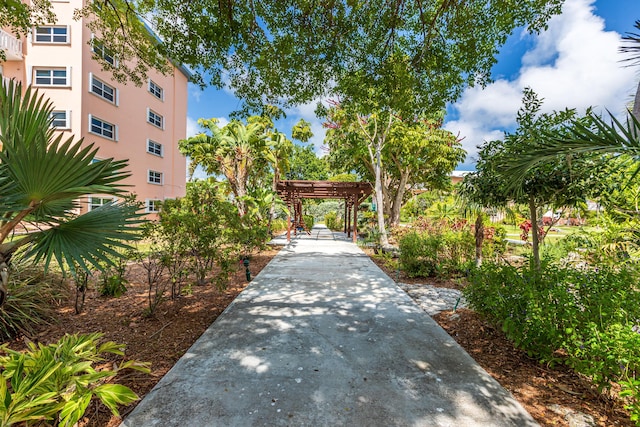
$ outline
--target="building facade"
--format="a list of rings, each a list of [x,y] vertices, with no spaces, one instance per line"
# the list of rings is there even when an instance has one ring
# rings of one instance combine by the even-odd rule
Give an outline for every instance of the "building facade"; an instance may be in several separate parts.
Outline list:
[[[83,6],[81,0],[55,1],[51,2],[58,21],[54,24],[33,28],[30,34],[21,40],[6,31],[0,33],[0,47],[6,52],[6,61],[0,64],[3,78],[15,78],[27,85],[31,84],[52,100],[55,109],[53,125],[67,136],[75,135],[78,140],[82,137],[84,145],[93,144],[99,148],[97,158],[128,159],[131,176],[124,182],[144,205],[147,213],[154,214],[161,200],[184,196],[186,183],[186,159],[178,151],[178,141],[186,137],[188,71],[174,65],[172,75],[162,75],[151,70],[146,84],[139,88],[132,84],[122,84],[112,80],[109,72],[102,71],[100,65],[95,59],[96,54],[117,66],[117,60],[105,47],[92,42],[92,34],[85,26],[83,20],[73,20],[74,10]],[[81,211],[87,211],[113,199],[96,194],[83,201]]]

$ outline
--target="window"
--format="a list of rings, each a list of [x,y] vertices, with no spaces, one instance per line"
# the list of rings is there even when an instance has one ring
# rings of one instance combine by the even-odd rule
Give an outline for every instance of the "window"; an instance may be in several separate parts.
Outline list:
[[[116,104],[116,94],[117,92],[115,88],[105,83],[98,79],[90,73],[90,92],[106,100],[107,101]]]
[[[69,86],[69,82],[68,77],[69,74],[67,69],[65,68],[60,69],[56,68],[50,69],[34,69],[35,79],[35,85],[40,86]]]
[[[148,89],[149,92],[156,97],[161,100],[163,100],[164,99],[163,94],[163,88],[161,87],[151,80],[149,80]]]
[[[89,197],[89,205],[88,210],[90,211],[96,209],[101,206],[105,205],[116,200],[115,198],[111,197]]]
[[[162,184],[163,173],[151,170],[150,170],[148,172],[148,181],[149,183],[158,184]]]
[[[162,144],[156,142],[148,139],[147,142],[147,152],[154,155],[162,157],[163,155],[163,148]]]
[[[163,116],[158,114],[153,111],[149,109],[148,112],[148,123],[149,123],[160,128],[163,128]]]
[[[69,31],[68,27],[64,26],[44,26],[35,28],[35,43],[44,43],[65,44],[69,43]]]
[[[70,129],[70,116],[69,111],[59,110],[51,112],[52,122],[51,126],[57,128],[66,129]]]
[[[111,49],[107,48],[102,42],[96,39],[92,39],[92,44],[93,48],[92,49],[95,55],[100,58],[104,59],[104,61],[115,67],[117,64],[113,53]]]
[[[112,140],[117,141],[117,126],[96,117],[89,115],[89,130],[90,132],[104,137]]]
[[[159,212],[162,201],[161,200],[147,199],[146,202],[146,212],[151,213]]]

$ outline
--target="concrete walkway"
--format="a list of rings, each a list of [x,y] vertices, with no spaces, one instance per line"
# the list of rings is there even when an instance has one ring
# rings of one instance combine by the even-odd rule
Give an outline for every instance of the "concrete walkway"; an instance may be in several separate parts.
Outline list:
[[[439,426],[537,426],[530,415],[355,245],[340,238],[324,238],[328,230],[315,226],[311,236],[300,236],[285,247],[239,296],[122,423],[125,427],[168,426]]]

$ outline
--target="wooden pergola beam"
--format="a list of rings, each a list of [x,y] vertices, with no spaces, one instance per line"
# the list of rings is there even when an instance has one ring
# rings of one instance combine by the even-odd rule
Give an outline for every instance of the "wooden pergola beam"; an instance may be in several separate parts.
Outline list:
[[[280,197],[286,204],[290,211],[293,206],[294,212],[294,221],[297,221],[298,215],[298,204],[303,198],[314,199],[344,199],[345,203],[345,231],[349,237],[351,233],[355,244],[357,237],[357,213],[359,204],[367,198],[373,191],[373,186],[367,182],[348,182],[316,181],[286,180],[277,182],[277,192]],[[291,216],[289,215],[287,227],[287,240],[290,241],[291,223]],[[351,206],[353,206],[353,227],[351,227]]]

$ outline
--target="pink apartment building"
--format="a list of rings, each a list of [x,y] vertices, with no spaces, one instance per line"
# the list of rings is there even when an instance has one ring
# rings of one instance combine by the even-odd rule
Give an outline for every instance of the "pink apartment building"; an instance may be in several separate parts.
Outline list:
[[[84,144],[94,143],[99,148],[98,158],[128,159],[131,176],[126,182],[149,213],[157,212],[158,201],[184,196],[186,181],[186,158],[178,152],[178,141],[186,136],[188,70],[174,65],[172,75],[165,76],[151,71],[145,85],[137,87],[131,83],[126,85],[113,81],[109,73],[103,71],[93,57],[97,54],[109,61],[117,61],[103,47],[90,45],[92,35],[81,20],[73,20],[73,10],[82,6],[82,0],[52,0],[53,9],[59,19],[55,24],[34,28],[29,36],[20,40],[5,31],[0,32],[0,48],[6,52],[6,61],[0,64],[0,74],[5,78],[14,78],[26,84],[31,84],[49,97],[55,106],[54,125],[59,131],[84,139]],[[83,201],[82,211],[94,208],[112,199],[97,194]]]

